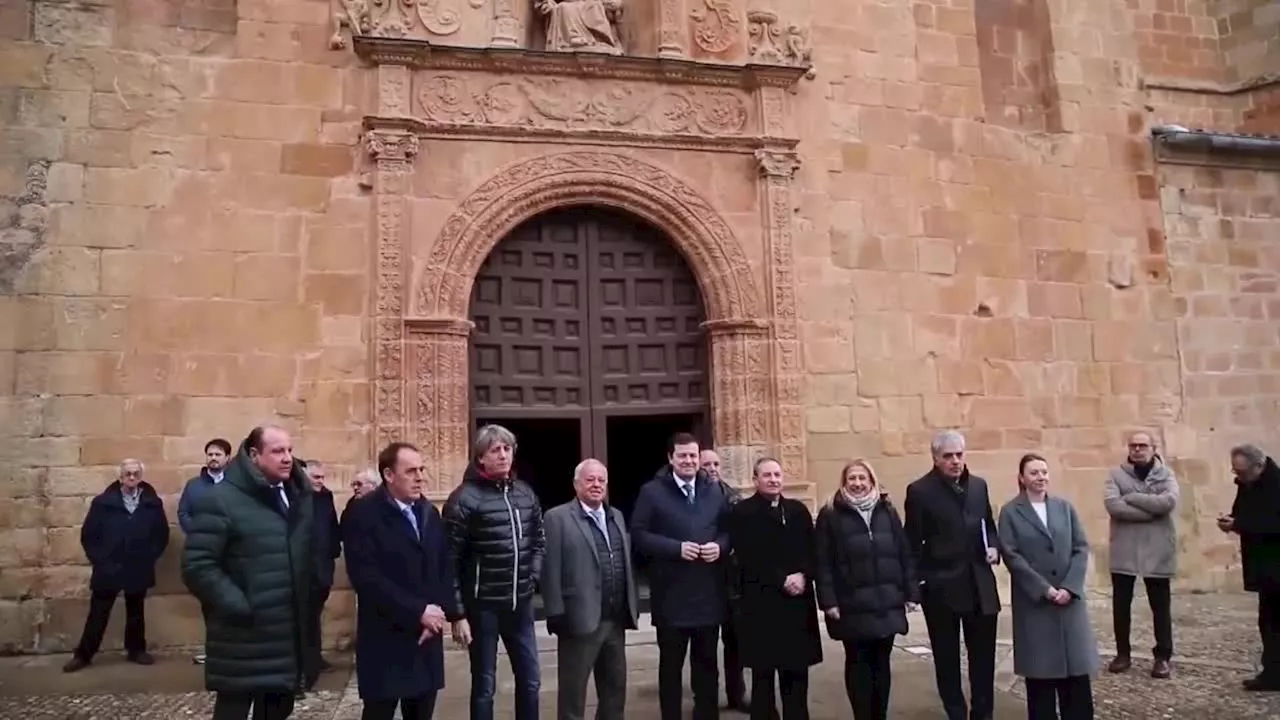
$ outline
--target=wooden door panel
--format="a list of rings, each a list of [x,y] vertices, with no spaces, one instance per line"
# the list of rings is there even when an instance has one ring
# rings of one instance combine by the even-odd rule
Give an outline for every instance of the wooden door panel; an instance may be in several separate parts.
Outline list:
[[[587,380],[590,364],[584,337],[587,327],[585,278],[586,245],[579,224],[562,222],[542,222],[523,225],[499,245],[482,266],[472,291],[471,314],[475,326],[470,347],[472,412],[501,408],[588,408],[590,404]]]
[[[589,258],[588,287],[595,293],[589,305],[591,356],[595,361],[591,375],[593,409],[606,412],[641,406],[662,412],[706,403],[705,342],[701,325],[704,319],[701,298],[692,274],[682,258],[658,232],[647,225],[621,217],[602,216],[589,221],[587,234]]]

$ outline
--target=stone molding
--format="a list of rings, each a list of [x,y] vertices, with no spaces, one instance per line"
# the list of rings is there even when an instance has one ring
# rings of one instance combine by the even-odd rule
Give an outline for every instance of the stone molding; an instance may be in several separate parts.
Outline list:
[[[458,481],[469,457],[468,304],[475,275],[490,251],[520,223],[554,208],[576,205],[606,206],[629,212],[661,229],[688,260],[707,306],[707,331],[711,361],[711,413],[718,449],[731,466],[747,472],[755,458],[771,453],[784,463],[797,487],[816,487],[804,481],[803,372],[798,334],[793,243],[793,177],[799,165],[791,126],[789,92],[807,71],[806,67],[757,65],[737,66],[677,60],[497,49],[444,48],[423,42],[356,37],[356,52],[377,66],[376,112],[365,117],[365,147],[375,166],[376,282],[374,292],[374,442],[380,445],[397,438],[415,438],[426,452],[429,496],[442,496]],[[427,139],[455,140],[470,136],[515,143],[546,137],[577,148],[524,159],[499,168],[461,199],[419,262],[409,262],[406,195]],[[712,201],[676,173],[637,153],[618,153],[618,145],[752,154],[757,177],[764,268],[753,267],[743,244]],[[589,149],[608,141],[614,148]]]

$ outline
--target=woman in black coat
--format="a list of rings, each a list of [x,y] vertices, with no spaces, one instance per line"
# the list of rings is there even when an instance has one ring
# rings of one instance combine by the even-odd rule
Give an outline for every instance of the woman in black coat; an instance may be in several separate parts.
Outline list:
[[[890,656],[896,635],[908,632],[907,605],[918,601],[918,588],[903,527],[897,511],[879,487],[873,470],[867,461],[855,460],[842,469],[842,484],[831,503],[819,510],[816,532],[816,584],[818,604],[825,617],[829,635],[845,646],[845,683],[855,720],[884,720],[888,715],[891,679]]]

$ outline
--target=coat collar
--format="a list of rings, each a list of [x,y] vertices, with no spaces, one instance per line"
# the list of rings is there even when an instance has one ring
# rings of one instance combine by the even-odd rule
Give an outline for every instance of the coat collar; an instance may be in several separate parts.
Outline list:
[[[1046,495],[1045,505],[1047,524],[1040,519],[1026,493],[1020,492],[1012,502],[1017,511],[1030,523],[1051,539],[1054,537],[1054,530],[1059,520],[1054,496]]]
[[[101,502],[114,506],[124,507],[123,490],[121,482],[117,480],[107,487],[99,496]],[[143,480],[138,487],[139,497],[139,507],[156,505],[160,503],[159,497],[153,486]]]
[[[361,499],[361,503],[367,500],[375,503],[384,516],[384,523],[393,528],[399,528],[403,537],[418,549],[422,549],[422,543],[427,537],[425,524],[427,515],[424,511],[425,499],[421,497],[411,503],[407,503],[414,514],[418,524],[418,536],[416,543],[413,533],[413,529],[408,523],[396,499],[391,496],[384,483],[375,490]]]

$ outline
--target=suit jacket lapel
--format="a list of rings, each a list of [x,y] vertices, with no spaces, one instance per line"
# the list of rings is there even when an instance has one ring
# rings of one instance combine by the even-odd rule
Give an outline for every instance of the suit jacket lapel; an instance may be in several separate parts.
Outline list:
[[[625,527],[625,521],[620,511],[610,506],[607,511],[608,517],[610,517],[620,530]],[[622,550],[629,565],[631,554],[631,549],[627,532],[620,532],[622,543]]]
[[[591,552],[591,556],[596,560],[598,566],[601,561],[598,552],[598,548],[593,535],[591,525],[594,521],[587,517],[586,513],[580,503],[572,509],[575,511],[570,514],[575,523],[583,535],[586,543]]]

